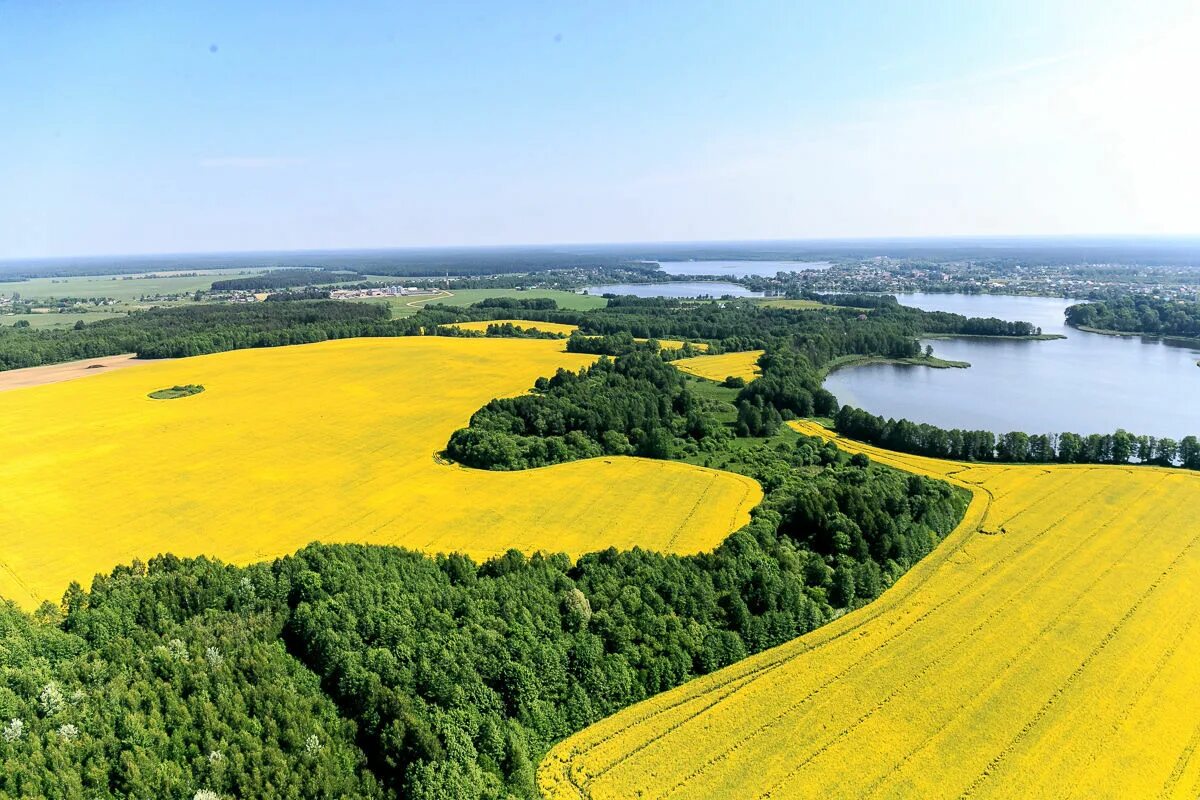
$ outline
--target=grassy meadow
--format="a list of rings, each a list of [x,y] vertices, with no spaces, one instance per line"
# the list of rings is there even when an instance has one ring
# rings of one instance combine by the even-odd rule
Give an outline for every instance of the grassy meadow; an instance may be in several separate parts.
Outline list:
[[[157,273],[49,278],[36,278],[25,281],[0,282],[0,295],[9,295],[15,292],[25,299],[50,299],[68,297],[106,297],[125,302],[132,302],[145,295],[160,295],[186,293],[209,289],[213,281],[225,278],[258,274],[264,271],[260,269],[203,270],[193,275],[175,275],[167,273]]]
[[[559,367],[578,369],[594,357],[564,353],[562,340],[411,338],[342,340],[302,346],[247,350],[155,363],[64,382],[0,392],[0,448],[19,456],[0,461],[5,511],[0,525],[0,595],[27,607],[59,598],[71,580],[88,584],[95,573],[166,551],[183,557],[204,554],[243,564],[291,553],[311,541],[392,544],[430,552],[461,551],[481,560],[512,548],[581,554],[611,546],[688,553],[711,549],[744,522],[763,494],[756,482],[741,476],[679,463],[623,457],[593,459],[522,472],[486,472],[443,463],[438,455],[451,433],[492,397],[518,394]],[[146,397],[162,387],[202,383],[204,393],[168,403]]]
[[[11,326],[22,320],[27,321],[31,328],[40,329],[67,328],[75,326],[77,322],[82,321],[86,324],[94,322],[126,316],[130,306],[119,306],[81,312],[16,314],[0,314],[0,325],[6,325]]]
[[[767,298],[758,298],[753,301],[756,305],[768,308],[795,310],[809,310],[835,307],[828,304],[817,301],[805,299],[790,299],[778,297],[769,297]]]
[[[388,298],[386,301],[392,311],[393,317],[405,316],[414,313],[425,305],[444,304],[459,306],[467,306],[486,299],[503,298],[526,299],[554,299],[560,309],[585,311],[605,307],[607,301],[601,297],[578,294],[568,291],[545,289],[518,290],[514,289],[454,289],[433,297],[406,297]],[[404,282],[404,279],[377,277],[368,276],[368,278],[388,282]]]
[[[1200,700],[1195,692],[1200,666],[1200,528],[1193,510],[1200,497],[1200,476],[1184,471],[1141,466],[973,465],[905,455],[838,439],[844,448],[901,469],[945,479],[971,490],[974,498],[961,525],[880,599],[812,633],[636,705],[573,736],[553,749],[539,768],[539,784],[547,798],[831,797],[835,798],[966,797],[1195,797],[1200,789],[1200,759],[1193,758],[1200,736]],[[813,423],[792,423],[802,434],[834,436]]]

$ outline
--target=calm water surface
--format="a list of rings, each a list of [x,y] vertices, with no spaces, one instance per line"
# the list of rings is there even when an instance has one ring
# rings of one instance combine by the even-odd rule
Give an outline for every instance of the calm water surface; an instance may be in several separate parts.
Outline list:
[[[1074,301],[1060,299],[983,295],[899,294],[900,303],[924,309],[1032,322],[1046,333],[1063,333],[1068,339],[1047,341],[930,340],[937,357],[971,362],[970,369],[938,369],[892,365],[874,365],[838,370],[824,384],[841,402],[856,405],[877,414],[952,427],[1006,431],[1106,433],[1122,428],[1136,433],[1177,438],[1200,431],[1200,349],[1196,345],[1141,337],[1118,337],[1080,332],[1063,325],[1063,310]]]
[[[718,260],[717,260],[703,261],[663,261],[657,262],[662,270],[668,274],[694,276],[705,275],[724,276],[734,278],[752,276],[773,277],[779,272],[791,272],[816,269],[826,269],[831,265],[827,262]]]
[[[639,297],[693,298],[704,296],[721,297],[728,295],[739,297],[751,297],[762,296],[762,292],[753,292],[737,284],[718,282],[704,282],[671,282],[648,284],[610,284],[588,287],[584,290],[593,295],[600,295],[608,293],[619,295],[631,295]]]

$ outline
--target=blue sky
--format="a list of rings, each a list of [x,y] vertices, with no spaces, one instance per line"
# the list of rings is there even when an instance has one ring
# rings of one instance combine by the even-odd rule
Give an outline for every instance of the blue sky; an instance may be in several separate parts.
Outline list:
[[[0,258],[82,254],[474,244],[993,234],[1200,233],[1200,113],[1194,83],[1200,72],[1200,14],[1193,2],[668,2],[424,3],[56,2],[0,0]]]

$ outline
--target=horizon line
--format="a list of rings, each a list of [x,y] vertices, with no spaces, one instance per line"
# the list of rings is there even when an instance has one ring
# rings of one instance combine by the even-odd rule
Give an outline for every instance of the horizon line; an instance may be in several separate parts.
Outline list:
[[[30,256],[0,256],[0,264],[63,260],[113,259],[182,258],[209,256],[255,256],[289,254],[315,254],[460,251],[541,250],[561,248],[591,248],[759,245],[841,245],[883,243],[1015,242],[1022,241],[1063,242],[1084,242],[1139,241],[1149,243],[1178,243],[1193,242],[1200,246],[1200,233],[1105,233],[1073,233],[1069,234],[959,234],[916,236],[861,236],[752,239],[721,239],[629,241],[587,241],[498,244],[356,246],[280,249],[167,251],[132,253],[101,253]]]

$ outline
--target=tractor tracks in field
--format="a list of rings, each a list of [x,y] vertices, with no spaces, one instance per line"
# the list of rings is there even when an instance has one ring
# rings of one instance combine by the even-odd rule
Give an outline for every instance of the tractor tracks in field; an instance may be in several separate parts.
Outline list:
[[[786,651],[763,663],[757,664],[706,691],[720,694],[702,707],[626,753],[615,761],[590,774],[591,778],[600,777],[703,713],[737,694],[749,684],[807,653],[817,650],[856,632],[892,609],[901,606],[924,586],[925,581],[964,547],[970,540],[970,534],[977,532],[988,512],[991,501],[987,490],[950,477],[950,482],[959,484],[972,492],[972,498],[958,526],[945,537],[944,542],[953,545],[941,553],[932,553],[912,568],[924,573],[901,593],[885,604],[872,604],[862,610],[873,609],[852,624],[811,644],[802,637],[780,647]],[[652,708],[630,720],[616,730],[606,734],[606,740],[619,735],[655,717],[701,699],[704,695],[690,695],[664,707]],[[579,784],[570,773],[570,762],[586,755],[603,742],[571,749],[565,769],[573,786],[579,791],[581,798],[590,796],[586,786]],[[913,624],[936,612],[948,600],[926,611]],[[855,665],[851,665],[828,683],[839,678]],[[904,634],[906,627],[888,639]],[[981,575],[972,580],[972,584],[986,576]],[[820,637],[821,628],[812,631]],[[982,503],[982,511],[976,505]]]
[[[960,800],[970,797],[1007,759],[1018,746],[1049,713],[1064,695],[1093,662],[1117,637],[1141,607],[1162,585],[1172,575],[1184,558],[1200,541],[1200,534],[1196,535],[1172,560],[1153,582],[1143,591],[1118,620],[1089,652],[1082,661],[1058,687],[1006,746],[990,760],[985,768],[960,795]],[[1181,757],[1184,767],[1196,747],[1192,744]],[[1182,770],[1177,763],[1177,770],[1181,776]]]
[[[730,676],[726,681],[710,685],[665,706],[650,707],[613,731],[605,731],[603,740],[577,746],[551,757],[558,764],[550,780],[565,789],[564,783],[581,798],[592,797],[589,785],[661,740],[738,695],[747,687],[800,657],[854,633],[894,609],[903,608],[907,601],[925,586],[931,576],[961,553],[995,510],[996,493],[976,480],[968,480],[960,474],[977,466],[964,464],[959,468],[932,475],[925,465],[900,459],[876,457],[878,461],[894,468],[943,480],[969,490],[973,496],[959,524],[943,541],[950,547],[916,564],[908,576],[913,578],[901,593],[850,624],[821,637],[820,628],[813,632],[818,641],[806,642],[804,636],[782,646],[780,654]],[[821,684],[792,707],[780,713],[671,788],[662,797],[677,792],[697,776],[811,700],[818,693],[843,678],[864,661],[967,592],[974,590],[983,580],[1026,553],[1041,538],[1090,501],[1086,500],[1069,508],[1052,523],[963,585],[952,595],[929,608],[882,643]],[[581,762],[599,746],[659,716],[670,713],[690,704],[696,705],[686,715],[597,770]],[[1083,469],[1060,485],[1053,485],[1000,523],[1002,527],[1089,474],[1089,469]],[[1091,538],[1084,539],[1038,575],[1061,564]],[[979,626],[959,641],[966,641],[983,626]],[[1037,475],[1050,474],[1046,469]]]
[[[920,590],[929,576],[960,551],[971,538],[968,534],[928,566],[925,577],[876,613],[866,616],[855,624],[803,649],[793,646],[778,657],[731,677],[727,683],[717,685],[703,694],[689,696],[664,708],[651,709],[605,737],[609,740],[660,714],[668,713],[686,704],[700,701],[700,706],[679,720],[598,770],[586,770],[587,777],[579,781],[568,763],[564,765],[569,781],[582,798],[590,796],[587,784],[601,777],[647,748],[740,693],[746,687],[797,658],[854,632],[893,608],[900,607],[916,592]],[[1068,509],[1047,527],[1024,542],[1002,560],[995,563],[961,587],[953,594],[925,611],[870,652],[865,654],[817,687],[805,697],[739,740],[735,745],[711,760],[662,795],[667,796],[686,786],[691,780],[806,704],[820,692],[842,679],[865,661],[955,600],[976,588],[986,578],[1023,555],[1042,538],[1089,502],[1084,500]],[[966,482],[950,473],[946,479],[971,489],[975,498],[972,505],[983,501],[983,510],[968,508],[959,526],[970,526],[971,532],[978,531],[992,510],[991,491],[984,487]],[[1063,563],[1088,541],[1090,537],[1081,540],[1069,551],[1039,573],[1043,576]],[[1050,486],[1031,506],[1040,504],[1065,487]],[[568,752],[567,759],[573,762],[594,749],[595,745]],[[955,646],[964,642],[986,626],[986,621],[962,638]],[[1010,516],[1005,523],[1014,519],[1029,508],[1028,506]],[[1067,483],[1086,477],[1087,470],[1080,470],[1080,476]],[[1002,611],[1002,607],[992,611],[989,620]],[[964,532],[957,528],[947,539]],[[708,691],[716,695],[704,701]],[[823,750],[836,743],[831,741]],[[948,650],[938,660],[948,656]],[[869,718],[869,714],[855,725]],[[903,690],[902,686],[893,696]]]
[[[1118,519],[1113,517],[1089,536],[1083,537],[1072,547],[1024,583],[1021,590],[1013,591],[970,630],[962,635],[906,680],[896,686],[882,699],[793,768],[790,772],[758,797],[769,798],[775,790],[813,761],[844,740],[855,730],[911,687],[927,677],[935,668],[977,635],[987,629],[1014,603],[1021,599],[1028,587],[1040,583],[1047,575],[1051,575],[1074,556],[1090,541]],[[1079,592],[1071,603],[1061,609],[1035,636],[1032,641],[1040,640],[1105,577],[1115,568],[1115,563],[1104,570],[1083,590]],[[1035,543],[1057,528],[1074,513],[1088,503],[1084,502],[1076,506],[1030,539],[1030,544]],[[1014,564],[1018,555],[1024,555],[1028,548],[1022,548],[1019,554],[1015,553],[995,563],[995,567]],[[893,772],[897,771],[925,746],[923,742],[894,767]],[[1023,649],[1005,664],[1005,670],[1022,657],[1029,650]],[[864,797],[871,796],[884,778],[867,790]],[[1136,549],[1148,533],[1126,550],[1126,554]],[[944,602],[963,597],[961,589]],[[914,626],[909,626],[900,633],[907,633]],[[783,717],[789,710],[778,716]]]

